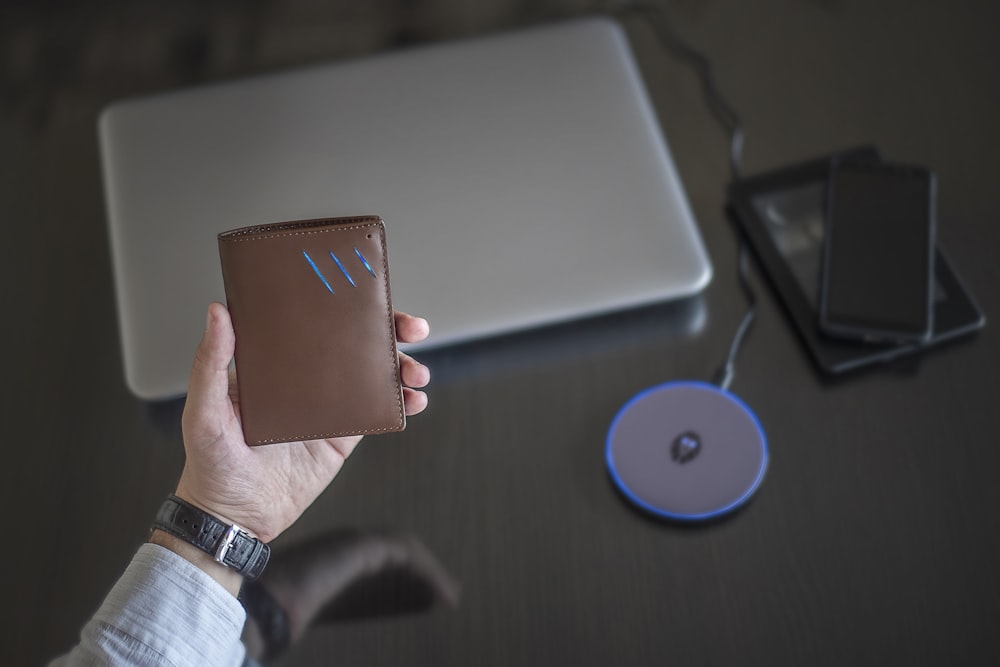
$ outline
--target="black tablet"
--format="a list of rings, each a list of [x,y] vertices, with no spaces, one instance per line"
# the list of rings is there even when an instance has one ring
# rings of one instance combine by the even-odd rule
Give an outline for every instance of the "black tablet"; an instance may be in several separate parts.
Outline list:
[[[934,328],[930,341],[922,345],[875,344],[840,340],[824,336],[819,329],[818,302],[822,269],[822,252],[826,190],[831,164],[836,159],[880,161],[876,149],[865,147],[814,160],[795,166],[736,181],[728,187],[729,213],[748,238],[769,279],[816,363],[825,372],[836,374],[878,362],[884,362],[980,329],[985,323],[984,316],[938,246],[935,256]]]

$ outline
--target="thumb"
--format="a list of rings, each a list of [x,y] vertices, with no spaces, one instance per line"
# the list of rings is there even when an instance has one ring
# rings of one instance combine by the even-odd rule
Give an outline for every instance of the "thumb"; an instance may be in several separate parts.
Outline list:
[[[190,377],[186,407],[196,415],[219,414],[219,408],[229,408],[229,365],[235,351],[235,334],[228,310],[220,303],[211,303],[208,308],[206,328],[196,352]]]

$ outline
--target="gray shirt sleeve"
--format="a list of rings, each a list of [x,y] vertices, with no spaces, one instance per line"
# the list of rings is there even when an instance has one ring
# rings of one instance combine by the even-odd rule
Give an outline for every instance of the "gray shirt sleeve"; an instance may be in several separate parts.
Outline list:
[[[123,575],[112,589],[97,612],[82,630],[80,643],[68,654],[55,660],[50,667],[64,667],[82,665],[225,665],[240,666],[246,655],[240,637],[246,618],[245,612],[238,600],[207,574],[180,556],[161,546],[147,543],[141,546]]]

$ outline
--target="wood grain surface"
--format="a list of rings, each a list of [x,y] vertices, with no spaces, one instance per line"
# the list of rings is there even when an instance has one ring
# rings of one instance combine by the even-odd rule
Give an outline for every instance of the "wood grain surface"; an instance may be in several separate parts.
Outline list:
[[[721,87],[746,122],[746,172],[760,171],[861,143],[875,143],[888,159],[929,165],[939,176],[940,242],[991,320],[981,334],[907,362],[832,381],[816,373],[779,305],[755,269],[760,312],[737,362],[734,389],[758,414],[770,440],[772,463],[756,499],[730,520],[697,529],[665,525],[633,512],[615,492],[602,463],[605,433],[616,410],[637,391],[671,379],[708,379],[721,361],[746,305],[735,278],[736,239],[723,214],[727,146],[690,71],[664,53],[642,21],[628,19],[626,26],[714,263],[715,279],[700,298],[429,353],[431,407],[402,433],[368,439],[300,523],[274,543],[276,553],[297,537],[345,526],[384,528],[418,535],[463,584],[459,609],[315,629],[282,665],[1000,665],[995,627],[1000,617],[1000,325],[1000,169],[999,4],[817,0],[680,0],[666,3],[680,34],[710,55]],[[0,11],[0,204],[3,217],[2,420],[7,464],[2,498],[7,509],[3,665],[40,664],[68,648],[143,539],[156,507],[177,479],[183,459],[176,404],[147,405],[128,394],[122,378],[95,129],[100,107],[124,96],[526,25],[583,12],[588,3],[446,2],[297,2],[200,3],[6,3]]]

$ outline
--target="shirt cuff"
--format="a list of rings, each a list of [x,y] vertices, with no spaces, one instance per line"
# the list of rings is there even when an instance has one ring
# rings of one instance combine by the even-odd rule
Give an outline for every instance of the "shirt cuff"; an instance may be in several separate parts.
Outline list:
[[[109,635],[116,635],[136,650],[136,643],[153,654],[158,654],[167,662],[179,665],[242,665],[245,653],[240,637],[246,618],[245,611],[237,599],[209,575],[176,553],[158,545],[147,543],[140,547],[126,571],[111,591],[92,621],[112,631]]]

